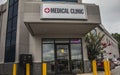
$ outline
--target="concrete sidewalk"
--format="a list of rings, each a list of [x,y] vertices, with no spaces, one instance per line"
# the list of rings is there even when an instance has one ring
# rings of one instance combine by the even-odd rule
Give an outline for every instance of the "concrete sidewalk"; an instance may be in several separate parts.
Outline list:
[[[98,71],[98,74],[96,75],[104,75],[106,74],[102,71]],[[93,73],[85,73],[83,74],[76,74],[79,75],[93,75]]]
[[[114,67],[116,68],[111,71],[111,75],[120,75],[120,66],[116,66],[118,67]]]

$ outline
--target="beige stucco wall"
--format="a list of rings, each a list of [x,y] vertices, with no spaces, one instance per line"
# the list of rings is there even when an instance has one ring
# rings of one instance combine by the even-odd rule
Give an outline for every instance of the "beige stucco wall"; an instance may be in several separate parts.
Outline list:
[[[32,36],[30,33],[30,37],[29,42],[30,40],[29,45],[30,45],[29,48],[29,53],[33,55],[33,61],[36,62],[41,62],[41,50],[42,52],[41,47],[41,37],[39,36]]]
[[[0,28],[0,32],[1,30],[0,35],[0,63],[3,63],[4,61],[4,55],[5,47],[6,33],[7,19],[8,9],[6,8],[8,3],[6,3],[6,7],[5,5],[6,10],[1,16],[2,20],[2,24]]]
[[[19,0],[19,2],[18,6],[19,4],[18,9],[18,16],[17,29],[16,43],[16,62],[18,62],[19,58],[19,54],[25,54],[29,53],[29,34],[28,30],[25,25],[23,20],[24,16],[23,14],[25,13],[23,13],[24,7],[24,2],[26,2],[26,0]]]
[[[84,60],[88,60],[88,56],[87,51],[85,40],[85,35],[82,39],[83,52],[83,58]]]
[[[108,53],[104,55],[106,56],[104,57],[109,58],[114,58],[114,54],[115,55],[117,59],[119,56],[118,43],[111,35],[110,33],[105,30],[107,29],[95,28],[97,31],[98,34],[100,31],[101,35],[104,34],[105,34],[104,38],[103,38],[102,42],[107,43],[107,39],[108,39],[108,43],[111,43],[111,45],[106,47],[106,48],[103,49]],[[108,54],[111,53],[113,54]]]

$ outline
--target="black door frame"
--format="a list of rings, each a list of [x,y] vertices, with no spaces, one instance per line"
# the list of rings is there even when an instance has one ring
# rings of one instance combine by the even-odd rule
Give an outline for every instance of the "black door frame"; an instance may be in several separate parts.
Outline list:
[[[55,43],[55,74],[66,74],[70,73],[71,75],[72,71],[71,60],[71,52],[70,43]],[[70,71],[66,72],[62,72],[62,73],[57,72],[57,62],[56,64],[57,58],[57,45],[68,45],[69,52],[68,50],[69,54],[69,62],[68,60],[69,64]]]

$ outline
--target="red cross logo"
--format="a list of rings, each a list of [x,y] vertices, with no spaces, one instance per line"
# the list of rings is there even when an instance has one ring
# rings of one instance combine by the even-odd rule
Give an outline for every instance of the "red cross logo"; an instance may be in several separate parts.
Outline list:
[[[49,13],[50,12],[50,8],[45,8],[44,11],[45,13]]]

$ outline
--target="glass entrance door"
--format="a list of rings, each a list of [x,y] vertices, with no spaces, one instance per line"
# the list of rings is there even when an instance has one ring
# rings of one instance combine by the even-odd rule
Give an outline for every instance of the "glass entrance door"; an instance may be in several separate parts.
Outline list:
[[[66,73],[70,72],[70,55],[69,51],[70,53],[69,46],[68,44],[58,44],[57,43],[55,52],[56,60],[56,72],[59,73]]]

